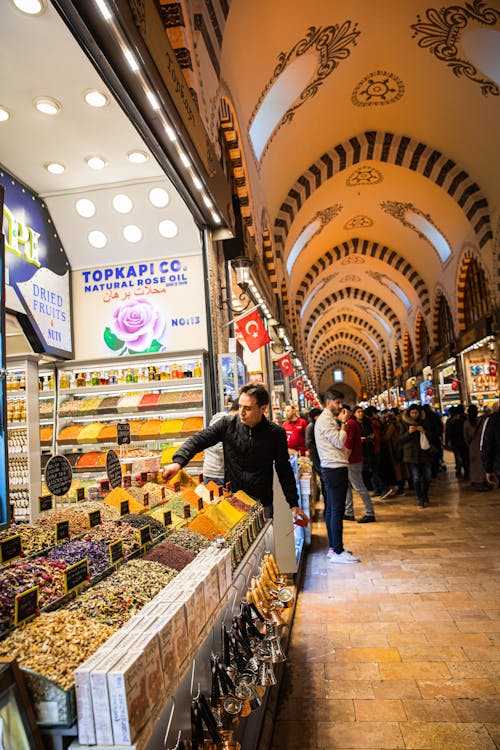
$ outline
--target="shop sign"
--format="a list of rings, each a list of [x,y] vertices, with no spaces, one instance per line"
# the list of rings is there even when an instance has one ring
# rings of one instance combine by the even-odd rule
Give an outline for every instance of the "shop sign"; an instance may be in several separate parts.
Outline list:
[[[148,260],[120,265],[106,265],[72,272],[72,282],[74,309],[79,312],[75,319],[75,350],[77,359],[103,358],[185,351],[199,351],[207,348],[207,339],[202,255],[196,255]]]
[[[11,288],[27,316],[44,352],[68,358],[73,356],[73,348],[71,324],[70,269],[68,260],[56,231],[46,204],[5,171],[0,169],[0,184],[5,190],[5,203],[3,209],[3,232],[5,239],[6,286]]]

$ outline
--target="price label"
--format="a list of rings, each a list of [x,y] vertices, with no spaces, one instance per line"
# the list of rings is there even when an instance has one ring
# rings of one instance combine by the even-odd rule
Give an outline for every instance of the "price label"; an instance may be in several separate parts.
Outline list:
[[[145,472],[140,472],[140,480],[143,484],[147,482],[147,471]]]
[[[101,524],[101,511],[99,510],[94,510],[96,511],[89,512],[88,515],[89,529],[91,529]]]
[[[130,424],[127,422],[119,422],[117,425],[117,441],[118,445],[130,444],[131,440],[130,429]]]
[[[165,488],[163,485],[161,488],[161,497],[164,501],[166,494]]]
[[[204,506],[203,503],[203,499],[200,497],[197,502],[198,509],[199,511],[203,510]]]
[[[180,482],[176,482],[174,485],[174,491],[177,493],[181,491],[181,486]]]
[[[204,480],[204,476],[203,473],[200,473],[198,476],[198,484],[203,484]]]
[[[76,499],[78,503],[84,501],[85,499],[85,487],[81,487],[76,489]]]
[[[123,558],[123,541],[119,540],[109,544],[109,549],[110,561],[111,565],[115,564],[118,561]]]
[[[165,527],[172,525],[172,515],[171,511],[165,511],[163,515],[163,522]]]
[[[131,487],[132,485],[132,478],[130,474],[127,474],[123,476],[123,487],[126,488]]]
[[[109,450],[106,455],[106,473],[112,488],[121,487],[122,481],[122,468],[118,456],[114,450]]]
[[[220,498],[224,496],[224,490],[222,485],[221,484],[218,488],[218,497]]]
[[[43,512],[45,511],[52,510],[53,506],[53,500],[52,495],[45,495],[43,496],[39,496],[38,499],[39,508],[39,512]]]
[[[151,528],[151,524],[148,524],[137,530],[139,536],[140,544],[142,547],[148,543],[152,542]]]
[[[85,558],[80,561],[70,566],[63,571],[64,589],[66,594],[77,588],[89,578],[89,572],[88,559]]]
[[[185,504],[183,510],[185,519],[189,519],[191,515],[191,507],[189,504]]]
[[[56,524],[56,543],[64,540],[69,539],[69,520],[58,522]]]
[[[17,627],[37,614],[39,594],[39,586],[37,585],[16,595],[14,609],[14,626]]]
[[[132,474],[133,466],[133,464],[131,463],[128,463],[124,464],[124,470],[126,474]]]
[[[126,515],[129,514],[129,500],[125,500],[120,503],[120,516]]]
[[[50,492],[54,495],[59,497],[67,494],[71,486],[72,480],[72,468],[67,458],[61,455],[57,455],[50,458],[45,468],[45,482]]]
[[[110,484],[109,480],[102,480],[99,482],[100,490],[100,494],[102,497],[106,495],[110,492]]]
[[[2,564],[15,559],[22,555],[22,550],[21,535],[14,535],[5,539],[0,542],[0,563]]]
[[[143,494],[143,505],[147,507],[148,505],[149,507],[149,493],[147,492]]]

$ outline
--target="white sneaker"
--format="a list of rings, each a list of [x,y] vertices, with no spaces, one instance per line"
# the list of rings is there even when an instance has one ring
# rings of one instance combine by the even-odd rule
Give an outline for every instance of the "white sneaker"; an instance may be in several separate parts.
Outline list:
[[[332,553],[329,557],[330,561],[334,563],[347,564],[358,563],[359,559],[357,558],[348,551],[344,550],[343,552],[338,554],[332,551]]]
[[[396,491],[392,488],[389,488],[385,493],[381,495],[381,499],[385,499],[391,497],[395,494]]]
[[[328,559],[331,559],[335,554],[334,550],[330,548],[327,553],[327,555],[326,555]]]

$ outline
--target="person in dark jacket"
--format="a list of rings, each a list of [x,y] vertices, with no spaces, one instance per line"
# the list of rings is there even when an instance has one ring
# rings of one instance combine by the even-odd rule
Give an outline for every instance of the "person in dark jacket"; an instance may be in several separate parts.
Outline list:
[[[489,416],[482,442],[481,449],[481,453],[486,473],[487,480],[491,486],[500,485],[500,411],[496,411]]]
[[[264,413],[269,405],[269,395],[264,385],[248,383],[242,387],[239,394],[239,414],[232,417],[226,416],[186,440],[173,457],[173,462],[165,467],[163,471],[164,480],[170,479],[200,451],[222,441],[224,454],[224,481],[230,483],[233,491],[242,490],[252,497],[261,501],[268,519],[273,517],[273,467],[275,466],[285,497],[292,510],[294,519],[301,517],[308,521],[308,516],[299,508],[297,488],[294,475],[289,460],[286,433],[280,426],[268,421]]]
[[[412,404],[404,414],[400,428],[400,443],[403,447],[403,459],[408,465],[417,497],[418,507],[421,511],[429,502],[428,492],[432,477],[431,461],[432,457],[430,448],[426,450],[421,448],[420,441],[421,433],[425,434],[430,445],[431,431],[425,421],[424,411],[416,404]]]
[[[469,456],[468,447],[464,438],[464,428],[465,416],[463,404],[458,405],[450,407],[448,420],[446,424],[445,433],[445,443],[448,448],[453,451],[455,459],[455,473],[457,478],[462,478],[462,468],[463,470],[463,479],[469,480]]]
[[[312,465],[313,470],[311,500],[310,499],[311,508],[315,507],[318,493],[317,486],[319,480],[323,501],[326,497],[326,494],[321,473],[321,466],[319,456],[317,452],[316,443],[314,433],[315,422],[321,413],[322,409],[314,407],[310,410],[308,415],[310,420],[306,428],[305,435],[305,443]],[[311,518],[314,518],[314,513],[311,509]]]

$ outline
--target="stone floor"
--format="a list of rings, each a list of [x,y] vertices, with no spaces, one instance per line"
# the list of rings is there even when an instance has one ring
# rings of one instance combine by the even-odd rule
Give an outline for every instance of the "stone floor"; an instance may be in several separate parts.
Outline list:
[[[322,517],[312,525],[313,537],[297,605],[271,750],[290,748],[337,750],[492,750],[500,747],[500,490],[479,494],[458,481],[450,467],[433,482],[430,507],[418,512],[412,493],[375,504],[377,523],[362,525],[344,521],[344,544],[362,560],[358,565],[333,565],[326,559],[327,543]],[[362,516],[362,501],[355,497],[355,512]]]

